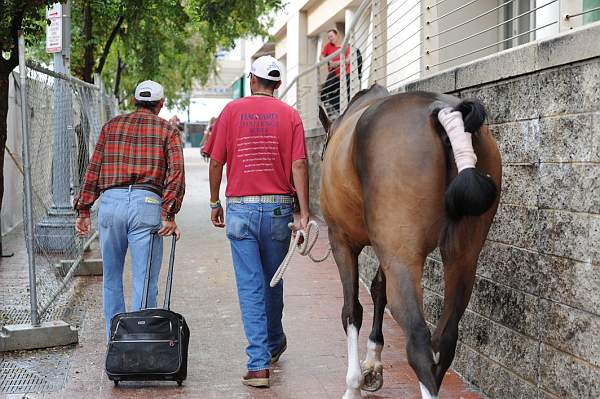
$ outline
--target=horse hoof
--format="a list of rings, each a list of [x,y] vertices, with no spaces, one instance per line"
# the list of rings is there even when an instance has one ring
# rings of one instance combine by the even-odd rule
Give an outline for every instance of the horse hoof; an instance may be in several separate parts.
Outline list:
[[[363,372],[363,378],[364,382],[361,388],[365,391],[369,392],[373,392],[377,391],[382,388],[383,384],[383,370],[376,368],[369,369],[365,369]]]

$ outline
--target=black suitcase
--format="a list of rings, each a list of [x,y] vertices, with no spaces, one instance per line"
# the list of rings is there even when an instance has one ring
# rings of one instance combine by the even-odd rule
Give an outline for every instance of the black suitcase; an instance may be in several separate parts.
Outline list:
[[[110,332],[105,365],[105,369],[109,379],[113,381],[116,387],[120,381],[176,381],[181,386],[187,375],[187,362],[190,331],[183,316],[170,310],[170,301],[174,260],[176,240],[174,235],[172,240],[166,290],[163,308],[147,308],[147,301],[152,251],[150,251],[146,273],[141,310],[117,314],[111,320]],[[156,233],[151,233],[150,248],[153,248],[153,244]]]

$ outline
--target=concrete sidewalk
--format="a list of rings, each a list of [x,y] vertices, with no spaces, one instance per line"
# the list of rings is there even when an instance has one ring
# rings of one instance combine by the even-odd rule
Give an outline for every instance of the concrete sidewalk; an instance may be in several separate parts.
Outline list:
[[[337,269],[332,259],[316,265],[305,258],[296,258],[286,274],[284,327],[288,337],[288,349],[272,372],[272,388],[263,390],[244,387],[239,381],[245,370],[245,346],[228,243],[224,231],[213,228],[209,221],[207,166],[200,157],[198,149],[186,150],[187,192],[184,207],[177,219],[184,235],[178,245],[172,302],[172,308],[186,316],[191,330],[188,377],[182,388],[173,383],[123,383],[117,388],[105,377],[103,367],[105,344],[101,306],[101,278],[87,278],[82,295],[91,301],[80,332],[80,342],[71,358],[64,391],[51,394],[26,396],[30,398],[201,398],[340,398],[345,389],[346,357],[346,341],[340,318],[342,295]],[[383,359],[385,365],[383,390],[365,397],[376,398],[420,398],[417,380],[406,361],[403,334],[395,322],[387,315],[383,329],[386,341]],[[478,394],[471,392],[455,373],[451,373],[446,378],[440,398],[480,398]],[[366,309],[361,337],[361,358],[364,353],[372,319],[372,303],[366,290],[361,288],[361,301]],[[315,251],[319,255],[326,247],[326,229]]]

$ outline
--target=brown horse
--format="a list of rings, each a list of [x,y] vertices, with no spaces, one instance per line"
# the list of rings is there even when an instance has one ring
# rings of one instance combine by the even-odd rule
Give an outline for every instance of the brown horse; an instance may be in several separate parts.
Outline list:
[[[348,357],[347,388],[343,399],[361,398],[361,389],[372,391],[381,388],[383,382],[381,356],[383,345],[382,324],[384,309],[388,304],[392,315],[405,331],[408,361],[418,377],[423,398],[436,398],[444,376],[454,358],[460,320],[470,299],[479,255],[497,209],[501,182],[501,159],[496,144],[487,127],[483,126],[486,111],[477,101],[464,101],[452,96],[418,92],[389,95],[386,89],[376,85],[358,94],[341,117],[332,124],[322,109],[319,116],[330,138],[323,159],[320,202],[322,211],[329,228],[329,239],[342,282],[344,298],[342,321],[348,339]],[[380,264],[371,286],[371,294],[375,305],[372,331],[369,337],[367,355],[361,369],[358,352],[358,333],[362,323],[362,307],[358,299],[358,256],[366,245],[372,245]],[[424,318],[421,280],[425,259],[438,245],[444,262],[445,282],[443,313],[432,336]],[[477,157],[476,167],[457,172],[452,149],[445,131],[438,119],[439,108],[451,107],[462,114],[465,130],[472,133],[472,145]]]

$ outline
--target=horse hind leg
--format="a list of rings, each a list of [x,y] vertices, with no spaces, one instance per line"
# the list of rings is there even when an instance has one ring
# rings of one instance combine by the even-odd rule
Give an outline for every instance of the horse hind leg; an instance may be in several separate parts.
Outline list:
[[[482,239],[480,243],[473,242],[467,253],[458,253],[452,256],[444,255],[444,278],[445,282],[444,301],[442,315],[433,334],[432,345],[437,362],[434,372],[437,388],[440,388],[444,377],[454,358],[458,337],[458,331],[459,323],[469,302],[475,279],[477,260],[483,243]]]
[[[383,385],[383,364],[381,360],[381,354],[383,349],[384,341],[382,330],[383,318],[387,302],[386,291],[386,283],[385,276],[380,266],[371,284],[370,291],[374,306],[374,313],[372,329],[368,340],[366,357],[362,364],[363,377],[364,379],[363,390],[373,392],[379,390]]]
[[[343,288],[344,304],[342,310],[342,323],[347,336],[348,366],[346,380],[347,388],[342,399],[357,399],[362,398],[361,389],[363,383],[363,379],[360,366],[358,347],[358,341],[359,331],[362,324],[363,310],[358,298],[358,256],[362,248],[354,248],[341,239],[334,232],[330,230],[330,240],[332,248],[332,252],[336,262],[342,283]]]
[[[406,347],[408,362],[416,374],[420,384],[422,399],[436,399],[438,391],[434,376],[435,363],[431,343],[431,334],[424,318],[422,307],[422,294],[421,281],[424,258],[419,255],[403,255],[396,253],[387,257],[381,257],[386,275],[386,291],[390,309],[393,317],[403,328],[407,340]],[[384,259],[388,258],[386,266]]]

